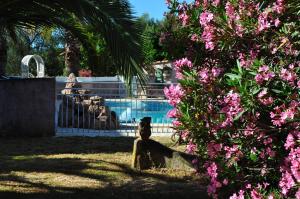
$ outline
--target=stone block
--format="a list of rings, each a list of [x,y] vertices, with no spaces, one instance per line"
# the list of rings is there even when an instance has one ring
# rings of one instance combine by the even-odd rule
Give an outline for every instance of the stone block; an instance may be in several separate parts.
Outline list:
[[[165,146],[151,139],[147,140],[143,140],[139,138],[134,141],[132,163],[132,167],[136,169],[141,170],[153,168],[167,168],[183,170],[195,170],[194,166],[192,163],[193,160],[197,159],[198,156],[176,151]]]

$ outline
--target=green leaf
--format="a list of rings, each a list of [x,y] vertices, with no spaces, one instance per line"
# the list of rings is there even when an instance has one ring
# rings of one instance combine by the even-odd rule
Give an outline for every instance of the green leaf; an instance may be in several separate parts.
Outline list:
[[[255,72],[249,72],[249,74],[256,76],[258,74]]]
[[[273,92],[278,94],[283,93],[283,91],[275,89],[271,89]]]
[[[237,60],[237,65],[239,74],[243,74],[243,70],[240,64],[239,60]]]
[[[259,88],[257,88],[251,91],[253,92],[250,92],[254,95],[255,95],[262,89]]]
[[[250,154],[250,159],[254,162],[256,162],[258,159],[257,155],[253,153]]]
[[[247,110],[245,110],[241,112],[237,115],[236,116],[234,119],[234,121],[238,120]]]
[[[239,79],[243,78],[239,75],[234,74],[230,73],[228,73],[226,74],[224,75],[228,77],[232,80]]]

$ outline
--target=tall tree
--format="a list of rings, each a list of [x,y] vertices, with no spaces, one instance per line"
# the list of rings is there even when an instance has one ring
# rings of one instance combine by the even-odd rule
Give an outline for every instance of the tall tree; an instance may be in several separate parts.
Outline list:
[[[64,54],[65,60],[65,65],[68,74],[72,73],[76,75],[74,76],[78,76],[78,72],[80,65],[80,44],[77,38],[74,37],[70,31],[67,31],[65,34],[65,50]]]
[[[105,1],[101,0],[13,0],[2,0],[0,7],[0,35],[2,35],[0,43],[0,76],[5,75],[4,63],[7,56],[5,53],[6,45],[6,38],[8,33],[12,36],[16,28],[20,28],[38,26],[44,25],[49,26],[56,25],[70,31],[80,41],[84,48],[93,49],[94,47],[89,40],[86,34],[84,27],[88,25],[92,27],[96,31],[103,36],[107,44],[116,66],[119,74],[124,75],[128,84],[131,80],[132,75],[136,75],[143,80],[143,74],[139,64],[141,60],[141,52],[139,42],[139,31],[135,24],[135,19],[132,14],[131,7],[127,0],[109,0]]]

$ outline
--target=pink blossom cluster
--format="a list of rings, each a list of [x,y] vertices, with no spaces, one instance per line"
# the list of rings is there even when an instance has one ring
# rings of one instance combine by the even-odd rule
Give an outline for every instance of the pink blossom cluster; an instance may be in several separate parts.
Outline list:
[[[203,68],[199,70],[201,71],[198,71],[198,73],[199,81],[204,84],[209,84],[216,80],[217,76],[218,78],[219,76],[223,70],[221,68],[215,67],[214,67],[210,69],[206,67]]]
[[[293,120],[295,115],[298,111],[299,102],[298,102],[294,100],[293,101],[292,100],[287,108],[285,104],[283,104],[280,106],[276,106],[273,111],[270,112],[271,122],[272,120],[273,125],[281,127],[279,126],[281,126],[287,122],[287,120]]]
[[[224,146],[224,151],[226,151],[225,158],[228,159],[232,158],[233,156],[235,157],[235,161],[238,161],[238,157],[242,156],[242,152],[240,150],[238,145],[233,145],[232,147],[226,146]]]
[[[183,96],[174,95],[170,98],[169,89],[166,93],[170,103],[177,108],[168,113],[168,117],[177,118],[172,123],[182,139],[187,144],[186,151],[190,153],[199,153],[207,162],[204,166],[210,181],[207,191],[211,197],[218,198],[219,192],[233,190],[230,199],[242,199],[250,197],[256,199],[273,199],[277,196],[272,190],[280,188],[283,196],[300,199],[300,159],[299,132],[300,126],[297,122],[300,116],[299,106],[300,100],[300,67],[297,63],[299,52],[290,33],[279,32],[279,28],[293,20],[286,12],[289,4],[282,0],[263,1],[255,0],[228,0],[224,1],[216,0],[195,0],[191,4],[176,11],[184,29],[189,29],[187,36],[192,47],[194,57],[185,55],[189,58],[179,60],[174,64],[177,76],[181,81]],[[242,77],[241,82],[226,82],[221,69],[217,67],[221,62],[225,72],[240,73]],[[187,123],[185,117],[187,113],[192,119]],[[280,181],[274,182],[266,181],[272,179],[279,179],[282,174]],[[283,149],[287,150],[288,156],[284,159]],[[237,60],[242,68],[233,66]],[[194,67],[190,60],[196,61]],[[264,63],[257,68],[257,63]],[[250,94],[256,90],[257,94]],[[198,144],[205,143],[203,147]],[[204,146],[206,151],[202,152]],[[197,76],[194,75],[197,69]],[[212,60],[216,61],[212,65]],[[281,141],[286,138],[286,142]]]
[[[272,8],[273,12],[277,13],[278,14],[282,14],[285,8],[284,0],[276,0],[276,2],[274,2]]]
[[[175,118],[180,117],[180,113],[178,109],[175,108],[173,109],[169,111],[168,110],[167,117],[171,118]]]
[[[214,16],[211,12],[207,11],[204,11],[204,12],[200,14],[200,23],[202,26],[206,26],[213,20]]]
[[[281,70],[280,75],[281,79],[288,82],[290,86],[296,86],[296,81],[298,78],[298,77],[295,71],[295,66],[294,64],[290,64],[288,68],[289,69],[283,68]]]
[[[170,84],[169,88],[165,87],[164,89],[164,93],[165,95],[168,99],[169,104],[173,106],[175,106],[182,101],[181,100],[181,99],[184,95],[184,91],[180,85],[180,84],[175,85],[177,86],[171,85]]]
[[[282,176],[280,181],[279,184],[280,189],[281,187],[281,192],[286,196],[291,194],[291,192],[294,192],[296,198],[299,199],[300,197],[300,188],[296,186],[300,184],[300,148],[299,144],[300,132],[296,131],[297,132],[291,133],[289,134],[286,141],[285,145],[286,149],[290,150],[288,157],[286,157],[284,163],[281,167]]]
[[[268,105],[272,105],[274,101],[273,97],[272,96],[268,96],[268,93],[266,88],[262,90],[258,95],[258,101],[262,104],[268,106]]]
[[[280,24],[281,23],[278,17],[275,16],[278,15],[282,14],[285,8],[284,1],[285,0],[277,0],[273,5],[272,7],[267,7],[264,11],[259,14],[258,19],[258,32],[260,32],[264,31],[268,29],[273,25],[277,28]]]
[[[214,39],[215,35],[215,28],[212,24],[211,22],[213,21],[214,17],[213,13],[212,13],[208,11],[205,11],[201,13],[199,19],[200,24],[203,28],[203,32],[201,37],[203,41],[205,44],[206,49],[211,50],[213,50],[215,47]]]
[[[196,34],[192,34],[191,37],[191,41],[195,42],[199,42],[201,38],[200,36]]]
[[[212,158],[216,158],[219,153],[222,149],[222,144],[217,143],[214,141],[212,141],[208,143],[207,146],[207,152],[209,157]]]
[[[232,29],[234,30],[235,34],[239,36],[240,37],[242,37],[244,33],[244,29],[245,30],[240,21],[241,18],[238,12],[237,13],[234,6],[229,0],[226,4],[225,8],[227,17],[228,17],[228,26]],[[240,13],[242,13],[242,10],[246,8],[244,3],[246,2],[242,1],[239,3]]]
[[[209,50],[214,50],[215,46],[216,45],[214,41],[215,33],[215,27],[211,25],[206,25],[203,30],[202,36],[201,37],[202,39],[205,43],[205,48]]]
[[[197,148],[197,145],[192,141],[191,141],[187,144],[186,148],[186,152],[190,154],[196,153],[195,152]]]
[[[269,70],[271,69],[266,65],[261,66],[258,70],[258,74],[255,77],[256,82],[259,84],[263,84],[263,83],[268,81],[275,77],[275,73]]]
[[[216,199],[218,198],[217,191],[218,188],[222,187],[222,184],[217,180],[218,175],[217,168],[218,170],[217,164],[214,162],[210,163],[206,163],[207,173],[207,174],[210,178],[210,184],[208,186],[207,191],[209,195]]]
[[[178,6],[179,13],[178,17],[180,21],[181,21],[183,26],[186,26],[189,22],[189,15],[187,14],[188,6],[186,2],[184,2]]]
[[[287,42],[286,44],[285,42],[284,49],[284,53],[287,55],[291,55],[295,57],[299,56],[300,52],[298,48],[296,48],[292,42],[288,41]]]
[[[185,131],[181,131],[180,134],[180,138],[185,141],[187,141],[187,140],[190,136],[190,132],[187,130],[183,130]]]
[[[246,53],[244,53],[240,52],[239,55],[238,60],[239,58],[240,65],[244,68],[250,68],[252,65],[254,61],[257,57],[259,52],[258,47],[260,46],[255,46],[255,47],[250,49],[249,52],[249,53],[248,57]]]
[[[222,108],[220,112],[224,114],[225,114],[226,118],[221,124],[220,127],[223,128],[232,126],[234,119],[239,113],[243,111],[243,109],[241,105],[241,99],[239,94],[232,91],[230,91],[224,98],[221,102]]]
[[[269,29],[271,26],[271,21],[269,15],[270,17],[270,12],[267,10],[263,12],[259,15],[258,20],[258,32],[260,32],[264,30]]]
[[[176,74],[176,78],[179,79],[183,79],[183,75],[182,73],[184,69],[192,69],[193,65],[191,61],[186,58],[181,58],[183,59],[176,60],[174,63],[175,70]]]
[[[245,191],[244,190],[240,190],[238,193],[234,193],[232,196],[231,195],[229,199],[245,199],[245,195],[244,197]]]

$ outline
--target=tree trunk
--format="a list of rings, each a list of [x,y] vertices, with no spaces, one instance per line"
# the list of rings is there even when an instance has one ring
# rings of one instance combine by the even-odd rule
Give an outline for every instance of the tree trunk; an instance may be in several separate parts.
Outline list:
[[[7,61],[7,43],[6,38],[2,35],[0,35],[0,80],[5,74],[5,69]]]
[[[78,40],[68,31],[66,31],[66,35],[65,51],[65,64],[67,72],[67,75],[74,73],[75,76],[78,76],[78,72],[80,67],[80,44]]]

